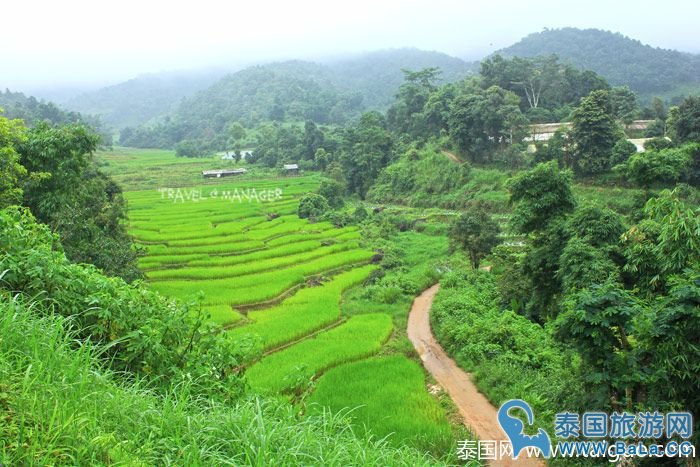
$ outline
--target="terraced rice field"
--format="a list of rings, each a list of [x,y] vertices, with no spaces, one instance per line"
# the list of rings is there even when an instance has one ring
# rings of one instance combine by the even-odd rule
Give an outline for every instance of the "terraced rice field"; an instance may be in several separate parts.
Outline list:
[[[318,176],[284,178],[272,173],[226,180],[202,181],[199,170],[216,166],[216,161],[178,159],[164,151],[146,151],[143,155],[124,149],[102,157],[108,168],[125,187],[129,208],[129,230],[145,253],[138,262],[153,290],[188,301],[197,297],[213,321],[223,324],[230,339],[253,338],[263,356],[246,370],[247,381],[254,391],[267,394],[296,394],[300,387],[308,389],[310,381],[319,381],[311,400],[316,403],[310,411],[362,406],[353,414],[359,426],[366,426],[379,436],[390,436],[395,443],[410,442],[444,455],[451,443],[450,426],[444,411],[425,388],[425,375],[418,364],[401,354],[376,358],[396,334],[395,317],[372,308],[349,316],[343,313],[343,293],[362,284],[376,267],[369,262],[374,253],[361,247],[358,227],[336,228],[327,222],[311,223],[296,216],[298,197],[318,187]],[[245,197],[253,191],[266,194],[266,199]],[[149,166],[159,169],[144,176]]]
[[[359,248],[357,227],[339,229],[326,222],[312,224],[296,216],[296,198],[315,187],[315,180],[311,178],[271,179],[251,181],[227,181],[215,187],[201,186],[190,189],[177,189],[184,196],[172,196],[165,190],[145,190],[128,192],[130,232],[146,253],[139,263],[152,287],[166,295],[187,300],[203,292],[202,304],[216,322],[227,326],[243,318],[237,307],[257,304],[276,299],[303,285],[313,277],[324,277],[368,262],[374,253]],[[274,193],[270,199],[239,199],[232,195],[222,199],[220,193]]]

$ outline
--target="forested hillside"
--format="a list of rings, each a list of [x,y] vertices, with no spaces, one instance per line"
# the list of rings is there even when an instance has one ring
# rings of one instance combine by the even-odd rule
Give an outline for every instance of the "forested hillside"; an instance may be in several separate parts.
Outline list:
[[[202,71],[200,72],[176,72],[145,75],[91,92],[81,94],[71,99],[64,104],[66,108],[89,114],[100,115],[106,124],[118,128],[143,124],[154,118],[174,110],[183,98],[188,97],[196,92],[209,86],[223,75],[223,71]]]
[[[460,59],[442,53],[406,48],[380,51],[365,54],[355,58],[336,61],[328,64],[334,74],[336,82],[343,88],[359,92],[363,97],[363,102],[366,108],[372,110],[384,110],[392,104],[396,93],[405,78],[402,69],[417,70],[433,67],[441,69],[441,74],[438,78],[439,83],[446,83],[460,80],[478,71],[478,63],[467,63]]]
[[[652,47],[618,33],[594,29],[562,28],[564,29],[546,29],[541,32],[530,34],[518,42],[498,52],[505,56],[531,57],[555,54],[578,67],[592,70],[603,76],[613,85],[626,85],[646,99],[661,93],[672,92],[681,87],[694,86],[697,91],[700,87],[700,56],[682,52]]]
[[[101,143],[107,145],[111,145],[112,141],[112,137],[105,128],[100,118],[92,115],[86,115],[73,111],[67,111],[56,105],[52,102],[47,102],[43,100],[39,100],[32,96],[27,96],[20,92],[12,92],[8,89],[3,92],[0,91],[0,108],[4,117],[11,119],[19,119],[24,121],[28,127],[41,122],[46,122],[55,125],[64,125],[74,123],[83,123],[93,128],[102,138]]]

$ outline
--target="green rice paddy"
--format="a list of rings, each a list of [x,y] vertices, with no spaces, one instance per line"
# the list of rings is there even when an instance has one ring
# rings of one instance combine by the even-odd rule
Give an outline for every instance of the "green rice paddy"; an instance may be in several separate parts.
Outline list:
[[[200,171],[222,166],[216,159],[178,159],[169,151],[119,149],[98,155],[106,170],[124,186],[129,208],[128,229],[145,253],[138,262],[152,288],[164,294],[190,301],[197,297],[213,321],[227,326],[225,331],[232,340],[252,336],[263,356],[247,368],[246,377],[253,391],[266,394],[294,394],[318,384],[310,399],[318,410],[360,407],[350,412],[357,425],[381,436],[391,435],[392,442],[418,444],[443,456],[453,438],[447,416],[435,398],[426,391],[425,374],[418,364],[402,355],[375,357],[393,347],[385,345],[396,332],[397,316],[381,312],[382,308],[369,306],[364,312],[353,307],[350,316],[343,309],[344,292],[358,288],[377,267],[368,263],[375,253],[361,247],[358,227],[337,228],[326,222],[311,223],[296,216],[298,198],[319,186],[318,175],[286,177],[252,168],[241,178],[203,180]]]

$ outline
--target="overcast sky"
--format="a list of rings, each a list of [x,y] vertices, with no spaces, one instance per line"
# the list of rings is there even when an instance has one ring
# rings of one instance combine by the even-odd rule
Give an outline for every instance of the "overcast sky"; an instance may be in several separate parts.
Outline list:
[[[0,22],[4,39],[0,49],[0,87],[22,90],[55,85],[115,83],[143,73],[289,58],[316,58],[338,53],[349,53],[407,46],[442,51],[462,58],[475,59],[518,40],[529,33],[548,28],[571,26],[583,28],[592,27],[616,31],[654,46],[700,53],[700,43],[697,22],[700,15],[700,5],[698,1],[604,0],[566,1],[544,0],[495,0],[475,2],[452,0],[313,0],[281,1],[264,0],[226,1],[201,0],[181,2],[177,0],[57,0],[45,1],[17,0],[5,2],[0,6]]]

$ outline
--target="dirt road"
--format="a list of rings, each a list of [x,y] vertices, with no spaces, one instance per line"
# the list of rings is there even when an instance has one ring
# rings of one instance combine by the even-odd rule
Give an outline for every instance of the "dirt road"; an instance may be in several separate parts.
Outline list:
[[[415,299],[410,312],[407,331],[408,336],[420,356],[424,366],[437,382],[451,397],[464,419],[464,423],[482,440],[508,440],[497,421],[497,409],[478,391],[469,374],[459,368],[456,364],[444,351],[433,336],[430,326],[429,313],[434,298],[439,288],[438,283],[425,291]],[[544,462],[540,459],[526,458],[524,451],[517,461],[509,460],[492,461],[489,465],[502,466],[545,466]]]

